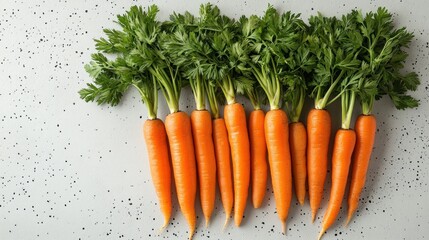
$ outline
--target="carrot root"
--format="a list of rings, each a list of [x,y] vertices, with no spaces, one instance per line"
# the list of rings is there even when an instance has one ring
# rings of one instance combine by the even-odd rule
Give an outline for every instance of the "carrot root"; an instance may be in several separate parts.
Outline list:
[[[196,110],[191,113],[191,122],[194,145],[197,165],[199,184],[201,206],[207,227],[209,223],[215,205],[216,189],[216,164],[212,133],[212,122],[210,113],[206,110]]]
[[[336,133],[332,157],[332,183],[328,205],[327,209],[324,216],[322,224],[322,230],[321,235],[335,222],[341,207],[347,182],[350,164],[353,151],[355,146],[356,140],[356,135],[354,130],[348,129],[340,129]]]
[[[357,210],[359,202],[360,195],[364,187],[369,163],[371,156],[372,150],[374,143],[376,131],[376,119],[374,115],[360,115],[356,120],[355,124],[356,140],[356,144],[353,156],[351,174],[351,180],[349,189],[348,200],[348,207],[347,220],[345,225],[347,226],[351,220],[355,211]]]
[[[176,189],[179,204],[181,211],[188,223],[189,227],[189,239],[192,239],[196,226],[195,202],[197,181],[196,170],[196,163],[195,159],[192,135],[191,124],[189,116],[183,112],[178,112],[167,115],[165,123],[169,143]]]
[[[286,222],[292,197],[292,182],[291,161],[289,145],[288,120],[286,113],[280,109],[268,111],[265,118],[265,130],[271,176],[271,180],[273,188],[277,212],[278,216],[282,223],[282,224]]]
[[[329,140],[331,129],[331,118],[328,111],[320,109],[313,109],[308,113],[307,124],[307,134],[308,138],[307,155],[307,165],[308,179],[309,195],[312,218],[313,223],[315,219],[322,200],[325,181],[327,173]]]
[[[169,149],[167,135],[164,123],[159,119],[154,119],[152,120],[146,120],[143,126],[143,133],[146,144],[148,155],[150,170],[152,179],[159,202],[160,208],[164,218],[164,222],[159,231],[162,232],[168,225],[171,215],[172,210],[171,193],[171,170],[169,154],[168,155]]]
[[[249,128],[250,147],[251,169],[251,184],[252,202],[254,208],[259,208],[262,204],[265,196],[266,190],[268,172],[267,153],[267,149],[265,137],[264,127],[265,115],[264,111],[259,109],[260,110],[255,110],[250,113],[248,124]]]
[[[240,226],[246,206],[247,202],[250,179],[250,150],[245,111],[242,105],[238,103],[226,105],[224,109],[224,115],[231,151],[233,167],[234,197],[234,220],[236,226]]]
[[[290,139],[291,158],[292,164],[293,178],[295,189],[296,196],[298,201],[301,206],[304,205],[306,190],[307,167],[306,158],[307,136],[307,132],[303,123],[300,122],[289,123]]]
[[[226,220],[225,221],[224,228],[226,227],[231,216],[232,208],[234,203],[233,190],[230,149],[228,139],[228,135],[224,119],[220,118],[213,120],[213,134],[215,153],[216,157],[217,173],[218,184],[219,186],[222,204],[224,208]]]

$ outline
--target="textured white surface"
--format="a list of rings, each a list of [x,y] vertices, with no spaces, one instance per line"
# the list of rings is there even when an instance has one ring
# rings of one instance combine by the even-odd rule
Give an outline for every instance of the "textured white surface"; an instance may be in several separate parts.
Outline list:
[[[76,1],[68,0],[24,1],[0,0],[0,240],[55,239],[133,239],[187,238],[187,226],[175,201],[172,221],[164,233],[157,235],[162,219],[150,178],[141,127],[146,115],[146,110],[139,100],[138,94],[132,91],[123,99],[123,103],[114,108],[84,103],[76,93],[90,80],[83,67],[94,50],[93,38],[102,37],[102,28],[113,27],[116,14],[121,14],[132,5],[141,4],[145,6],[154,3],[159,4],[162,19],[173,11],[197,11],[200,1]],[[378,119],[377,137],[365,188],[362,194],[359,211],[348,228],[343,227],[345,212],[341,211],[339,220],[326,234],[325,239],[424,239],[429,237],[429,135],[429,90],[429,21],[427,11],[429,5],[427,1],[344,1],[271,1],[275,7],[301,12],[304,17],[317,12],[338,15],[352,9],[374,10],[379,6],[386,6],[395,16],[396,23],[414,32],[416,36],[409,51],[410,55],[407,67],[416,71],[423,82],[413,95],[422,101],[418,110],[396,111],[388,99],[377,102],[374,112]],[[282,236],[275,211],[273,195],[270,188],[263,208],[255,210],[248,205],[242,227],[236,228],[231,224],[222,232],[224,214],[218,198],[210,227],[205,229],[198,200],[196,206],[198,213],[196,239],[315,239],[320,228],[322,209],[314,225],[310,223],[310,212],[308,202],[302,208],[293,200],[289,216],[287,236]],[[214,1],[228,15],[238,17],[243,14],[261,14],[267,5],[266,1]],[[180,104],[183,110],[190,112],[194,105],[190,90],[185,90]],[[163,119],[169,109],[162,100],[159,115]],[[339,119],[338,106],[331,106],[332,117]],[[321,205],[326,208],[328,193]],[[339,126],[337,119],[334,128]]]

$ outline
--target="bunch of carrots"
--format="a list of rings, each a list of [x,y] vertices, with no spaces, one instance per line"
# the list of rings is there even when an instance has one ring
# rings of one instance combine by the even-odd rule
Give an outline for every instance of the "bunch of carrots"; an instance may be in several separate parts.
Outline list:
[[[420,80],[415,72],[402,72],[407,55],[403,48],[407,48],[414,35],[403,28],[394,28],[391,14],[384,8],[365,14],[354,10],[340,18],[318,15],[310,17],[307,25],[298,14],[287,12],[281,13],[271,6],[260,16],[244,16],[236,20],[221,14],[219,8],[209,3],[200,6],[199,16],[195,16],[188,12],[171,14],[169,21],[157,21],[158,7],[154,5],[145,9],[135,6],[116,19],[121,29],[104,29],[107,38],[95,39],[98,52],[92,55],[92,61],[84,67],[95,81],[79,92],[82,99],[103,104],[117,105],[127,90],[132,87],[139,92],[148,112],[143,128],[152,179],[164,219],[163,229],[169,224],[172,208],[171,184],[174,179],[180,209],[189,225],[189,240],[196,229],[195,201],[198,185],[200,203],[207,227],[215,206],[217,184],[226,216],[225,227],[233,211],[235,224],[241,224],[249,193],[255,209],[263,204],[270,172],[277,212],[284,232],[292,197],[293,185],[298,203],[304,204],[308,185],[308,192],[313,222],[321,205],[328,168],[328,156],[331,128],[331,116],[326,107],[337,100],[341,102],[341,128],[336,132],[332,154],[332,183],[329,200],[319,237],[337,220],[349,177],[348,210],[347,224],[357,209],[375,140],[376,118],[372,113],[375,101],[387,94],[398,109],[418,107],[418,101],[407,94],[408,90],[416,90]],[[189,85],[192,89],[196,107],[190,116],[179,108],[181,90]],[[163,95],[170,110],[164,122],[157,117],[159,89]],[[246,96],[254,108],[247,119],[243,105],[236,100],[237,93]],[[314,108],[308,113],[306,124],[302,122],[302,111],[307,99],[314,99]],[[363,112],[356,118],[354,130],[351,124],[356,101],[360,103]],[[222,118],[219,109],[221,104],[225,104]],[[269,111],[265,113],[261,108],[269,104]]]

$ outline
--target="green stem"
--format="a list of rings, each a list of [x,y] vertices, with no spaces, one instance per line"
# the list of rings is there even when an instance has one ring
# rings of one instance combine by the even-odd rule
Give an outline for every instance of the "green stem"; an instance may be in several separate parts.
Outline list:
[[[153,88],[152,87],[153,95],[153,110],[155,114],[154,119],[156,119],[156,114],[158,107],[158,89],[156,80],[152,75],[152,80],[153,86],[152,84]]]
[[[281,94],[280,83],[278,79],[277,75],[273,70],[270,72],[267,66],[261,66],[261,70],[258,70],[253,64],[252,69],[253,74],[264,91],[267,96],[268,100],[270,104],[270,109],[272,110],[279,109],[280,98]]]
[[[179,106],[180,90],[175,83],[177,75],[173,73],[171,68],[169,69],[170,71],[170,76],[167,75],[163,69],[155,68],[150,68],[149,70],[151,74],[155,77],[160,84],[163,93],[170,111],[170,113],[174,113],[179,111]]]
[[[219,118],[219,111],[216,93],[216,88],[210,84],[211,83],[207,81],[206,80],[204,85],[206,89],[207,96],[209,103],[212,115],[212,118],[215,119]]]
[[[200,75],[196,75],[198,76],[194,79],[190,79],[190,83],[194,96],[196,104],[196,109],[199,110],[204,110],[206,109],[205,105],[205,101],[204,86],[202,81],[202,77]]]
[[[137,89],[141,96],[142,100],[146,106],[148,111],[148,119],[156,119],[157,117],[157,113],[158,103],[157,98],[158,98],[156,86],[155,82],[154,85],[150,87],[148,86],[147,88],[138,86],[138,84],[136,83],[132,83],[132,86],[136,89]]]
[[[227,101],[227,104],[234,104],[235,102],[235,95],[234,88],[232,83],[231,76],[228,75],[221,81],[220,86],[221,89],[224,94]]]
[[[259,98],[257,93],[253,86],[251,88],[247,88],[245,89],[245,93],[251,102],[252,106],[253,106],[254,110],[259,110],[260,108]]]
[[[362,110],[362,114],[367,115],[368,115],[372,114],[373,104],[374,106],[375,99],[376,98],[372,97],[367,101],[361,101]]]
[[[342,128],[345,129],[350,129],[350,125],[353,112],[354,105],[356,96],[355,96],[356,94],[353,90],[352,93],[350,95],[345,93],[344,95],[346,99],[347,104],[343,110],[346,110],[346,113],[342,113],[344,118],[343,119],[342,124]]]
[[[305,99],[305,90],[302,86],[299,90],[298,97],[298,104],[295,105],[297,106],[292,106],[292,109],[290,114],[292,123],[293,122],[299,122],[299,119],[304,105]]]
[[[318,109],[325,109],[328,104],[329,98],[332,93],[335,89],[336,86],[340,80],[345,71],[343,69],[336,79],[330,86],[328,90],[325,94],[322,99],[318,99],[316,100],[316,104],[315,108]]]

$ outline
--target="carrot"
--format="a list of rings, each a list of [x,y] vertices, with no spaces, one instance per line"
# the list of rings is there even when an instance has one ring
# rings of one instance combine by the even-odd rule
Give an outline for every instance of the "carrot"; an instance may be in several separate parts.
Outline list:
[[[314,221],[323,196],[323,190],[327,172],[328,156],[328,151],[331,128],[331,120],[329,112],[327,110],[317,109],[311,109],[307,118],[307,132],[308,136],[307,159],[308,180],[310,204],[312,215],[312,223]]]
[[[188,60],[197,58],[199,53],[198,48],[194,49],[187,46],[195,46],[194,38],[199,39],[198,44],[202,44],[203,40],[204,34],[199,34],[195,35],[195,26],[197,19],[192,17],[192,21],[187,21],[188,18],[181,14],[173,14],[170,19],[171,21],[165,26],[172,31],[170,36],[163,40],[163,48],[169,55],[174,63],[183,70],[183,75],[187,80],[192,90],[196,105],[196,109],[191,113],[191,121],[197,164],[201,205],[207,228],[215,205],[216,187],[216,165],[212,134],[212,121],[210,113],[206,109],[205,89],[204,87],[210,80],[201,73],[205,70],[198,61],[190,61]]]
[[[182,212],[190,227],[190,239],[195,231],[196,223],[195,203],[196,187],[197,183],[196,174],[196,168],[194,151],[190,119],[185,112],[178,112],[167,115],[165,123],[169,143],[176,189],[179,204]]]
[[[215,203],[216,187],[216,165],[212,134],[212,125],[210,113],[206,110],[196,110],[191,113],[191,122],[194,144],[197,163],[198,171],[200,195],[201,199],[201,205],[204,216],[205,216],[206,225],[207,227],[213,211]]]
[[[234,202],[232,175],[231,167],[231,163],[230,148],[228,140],[228,134],[226,128],[224,119],[218,118],[213,120],[213,133],[214,145],[216,156],[217,171],[217,175],[221,199],[225,212],[226,217],[224,227],[226,226],[231,215],[232,209]]]
[[[236,226],[240,226],[247,201],[250,178],[250,157],[249,142],[245,112],[243,106],[238,103],[233,103],[231,104],[227,104],[224,109],[224,117],[230,145],[233,167],[234,197],[234,219]]]
[[[324,233],[335,221],[340,210],[348,178],[349,169],[354,148],[356,141],[356,134],[354,130],[350,129],[350,124],[356,97],[356,90],[347,88],[347,84],[342,84],[341,89],[342,124],[341,128],[337,131],[334,142],[334,146],[332,156],[332,175],[330,195],[328,206],[323,219],[322,226],[318,239],[320,240]]]
[[[254,208],[259,208],[262,204],[265,196],[267,185],[268,166],[267,159],[267,149],[265,137],[265,131],[264,127],[265,121],[265,114],[260,105],[263,94],[263,91],[256,79],[249,78],[248,80],[252,84],[244,85],[237,91],[249,99],[254,109],[250,113],[248,121],[250,148],[251,176],[251,199]]]
[[[221,199],[225,213],[225,219],[224,228],[226,227],[230,218],[234,202],[233,187],[231,164],[231,157],[230,148],[228,140],[228,134],[224,119],[220,118],[218,101],[222,100],[219,94],[216,93],[220,90],[215,84],[206,81],[204,85],[207,94],[207,98],[209,103],[213,120],[213,139],[216,161],[217,175]]]
[[[406,55],[403,49],[409,47],[414,35],[405,28],[395,28],[392,14],[385,8],[378,8],[376,12],[369,12],[365,16],[359,11],[357,19],[365,17],[365,21],[357,21],[357,28],[361,31],[363,38],[363,47],[360,53],[364,59],[370,59],[366,62],[371,70],[365,74],[365,77],[360,79],[357,85],[359,99],[362,110],[355,123],[355,129],[357,137],[356,145],[353,156],[351,175],[351,179],[348,198],[348,211],[346,225],[350,222],[354,213],[358,207],[360,195],[365,184],[367,171],[374,143],[376,131],[376,118],[372,113],[373,107],[376,100],[381,99],[383,95],[388,95],[397,109],[415,108],[419,105],[419,101],[411,96],[406,94],[408,90],[415,91],[420,83],[418,74],[414,72],[408,72],[402,71],[405,65]],[[385,49],[391,49],[387,55]],[[373,34],[368,34],[369,28]],[[391,41],[394,37],[395,41]],[[390,76],[387,78],[382,76]]]
[[[356,146],[353,155],[351,175],[351,180],[349,189],[348,202],[348,213],[346,226],[350,221],[354,212],[358,209],[359,197],[364,186],[365,185],[366,175],[372,150],[374,144],[376,129],[376,119],[374,115],[365,115],[361,114],[356,120],[355,124],[356,138],[357,136]]]
[[[265,138],[264,125],[265,119],[265,115],[264,111],[260,109],[256,109],[250,113],[249,120],[248,119],[249,127],[250,149],[251,177],[252,201],[254,208],[259,208],[262,204],[266,191],[268,166],[267,161],[267,148]]]
[[[288,121],[286,113],[280,109],[275,109],[267,112],[265,119],[265,130],[268,153],[268,157],[270,166],[271,177],[276,205],[278,216],[282,223],[282,229],[285,233],[285,225],[292,197],[292,179],[291,164],[289,144]]]
[[[161,211],[164,216],[164,224],[161,229],[165,228],[168,224],[171,214],[172,209],[171,194],[171,172],[170,161],[168,151],[168,144],[166,132],[164,124],[160,119],[150,119],[145,121],[143,128],[144,137],[146,144],[148,155],[152,180],[158,197]]]
[[[307,174],[306,161],[307,139],[307,132],[303,123],[301,122],[294,122],[289,124],[289,134],[291,157],[292,168],[294,185],[297,199],[300,204],[303,205],[305,200],[306,188],[306,180]]]
[[[332,185],[331,189],[329,202],[328,207],[325,214],[322,225],[322,229],[320,233],[319,238],[320,239],[324,232],[334,223],[339,212],[346,187],[350,163],[356,140],[356,134],[354,130],[348,129],[339,129],[336,134],[333,151],[332,162]]]

